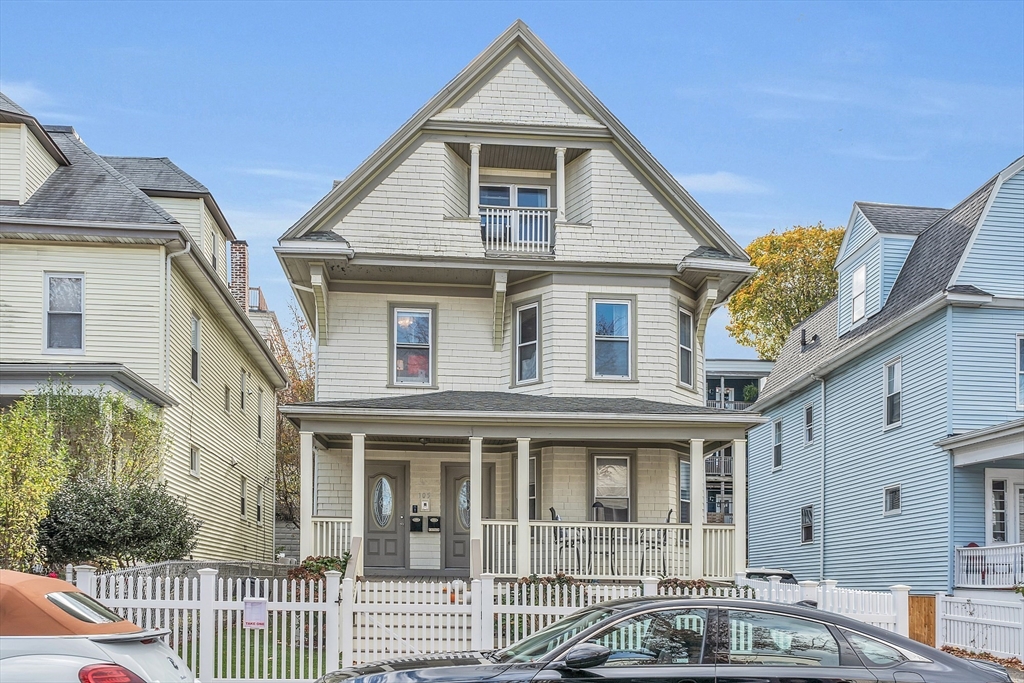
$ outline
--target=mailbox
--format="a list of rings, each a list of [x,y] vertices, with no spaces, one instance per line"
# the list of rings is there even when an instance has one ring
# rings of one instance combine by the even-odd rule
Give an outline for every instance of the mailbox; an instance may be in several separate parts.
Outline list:
[[[414,515],[410,517],[410,532],[424,532],[423,521],[423,516]]]
[[[429,532],[440,533],[441,529],[441,518],[438,516],[428,516],[427,520],[428,526],[427,531]]]

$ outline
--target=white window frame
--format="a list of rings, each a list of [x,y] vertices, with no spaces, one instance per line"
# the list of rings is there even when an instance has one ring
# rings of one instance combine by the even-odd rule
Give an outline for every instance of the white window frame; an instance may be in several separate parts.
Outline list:
[[[257,410],[257,421],[256,428],[258,441],[262,441],[263,437],[263,419],[264,397],[264,393],[262,388],[258,389]]]
[[[201,382],[202,328],[202,324],[199,315],[193,311],[191,315],[190,338],[190,380],[199,387]]]
[[[679,327],[678,331],[679,375],[679,383],[684,386],[691,388],[695,387],[695,373],[694,336],[693,314],[688,310],[680,306],[677,317]],[[682,341],[683,321],[684,315],[688,321],[690,346],[685,346]],[[689,381],[684,380],[683,375],[683,351],[689,352],[690,361],[687,368],[689,376]]]
[[[772,423],[773,434],[772,465],[772,470],[775,471],[782,468],[783,432],[783,420],[777,420]]]
[[[604,459],[626,460],[627,483],[626,500],[627,519],[632,521],[633,517],[632,513],[634,500],[632,495],[634,486],[633,475],[633,461],[630,453],[601,452],[603,453],[591,453],[592,470],[591,493],[591,505],[598,500],[597,489],[597,472],[599,460]]]
[[[866,264],[862,264],[854,270],[852,278],[852,290],[851,301],[852,305],[851,314],[851,322],[856,323],[865,318],[866,314]],[[860,304],[860,312],[859,316],[857,311],[858,299]]]
[[[551,206],[551,195],[553,190],[550,186],[542,185],[516,184],[497,182],[485,182],[481,181],[479,185],[479,191],[482,191],[486,187],[507,187],[510,191],[510,206],[490,205],[485,205],[480,202],[481,197],[478,195],[476,199],[479,207],[517,209],[534,209],[541,210],[555,208]],[[542,207],[520,207],[518,204],[518,189],[522,189],[545,190],[546,206]]]
[[[201,477],[201,452],[199,447],[195,445],[191,445],[189,451],[190,459],[189,463],[190,475],[197,478]]]
[[[1015,377],[1016,381],[1016,406],[1017,410],[1024,410],[1024,391],[1022,391],[1022,384],[1024,384],[1024,363],[1021,362],[1024,355],[1024,334],[1018,334],[1015,338],[1015,346],[1014,350],[1015,356],[1016,373]]]
[[[883,431],[899,427],[902,423],[902,417],[904,413],[902,399],[902,358],[898,357],[886,362],[883,366],[883,373],[882,377],[883,385]],[[899,394],[899,420],[889,422],[889,397]],[[888,390],[888,373],[890,367],[896,367],[895,378],[896,389],[891,395]]]
[[[1010,539],[1010,493],[1013,488],[1006,479],[994,478],[988,484],[989,509],[988,522],[989,526],[988,536],[992,544],[1008,543]],[[1002,510],[996,510],[996,484],[1002,485]],[[996,538],[996,526],[1001,515],[1002,529],[1002,538]]]
[[[800,525],[801,545],[814,543],[814,506],[813,504],[800,507]],[[804,524],[804,510],[810,510],[810,524]],[[804,528],[810,528],[810,537],[805,539],[804,535]]]
[[[58,355],[84,355],[86,346],[85,329],[85,292],[86,286],[84,273],[52,272],[45,272],[44,277],[43,306],[43,326],[42,349],[44,353]],[[62,348],[49,346],[49,321],[51,312],[49,308],[50,296],[50,281],[54,278],[78,279],[81,281],[80,310],[79,314],[81,319],[81,346],[77,348]]]
[[[240,485],[240,498],[239,500],[240,506],[239,510],[240,514],[240,518],[244,520],[247,519],[248,507],[247,495],[248,477],[242,475]]]
[[[263,516],[263,509],[264,487],[260,485],[257,487],[256,496],[255,519],[256,523],[262,525],[264,521]]]
[[[239,404],[240,412],[245,413],[247,401],[247,373],[244,368],[240,370],[239,379]]]
[[[813,430],[814,432],[814,408],[813,403],[806,403],[803,408],[804,418],[804,444],[809,445],[813,443],[814,439]]]
[[[902,483],[886,486],[883,489],[883,503],[882,508],[883,516],[896,516],[902,514],[902,504],[903,500],[902,491]],[[888,501],[888,493],[892,490],[897,490],[899,499],[899,507],[891,509],[887,509]]]
[[[394,306],[392,310],[391,331],[391,377],[393,386],[436,386],[435,347],[435,312],[433,308],[427,307],[405,306]],[[428,361],[428,372],[427,381],[417,381],[406,379],[399,379],[397,367],[397,357],[400,346],[398,340],[398,319],[400,313],[427,313],[429,322],[428,333],[428,341],[426,345]],[[405,344],[401,347],[410,348],[422,348],[423,345],[415,344]]]
[[[539,302],[535,301],[515,307],[514,325],[516,342],[514,363],[515,385],[521,385],[532,384],[540,381],[541,375],[541,357],[540,353],[541,333],[541,322]],[[526,379],[520,377],[521,364],[520,352],[522,348],[531,344],[536,347],[535,356],[535,377]],[[532,342],[521,342],[521,313],[531,308],[535,309],[536,328],[536,339]]]
[[[634,303],[632,299],[624,298],[591,298],[590,303],[590,345],[591,379],[602,381],[631,381],[633,377],[634,327],[633,320],[634,312],[633,307]],[[598,337],[596,330],[597,316],[596,311],[598,304],[623,304],[627,306],[627,333],[625,337],[601,336],[602,340],[620,341],[624,339],[627,341],[627,375],[597,375],[596,360],[596,352]]]

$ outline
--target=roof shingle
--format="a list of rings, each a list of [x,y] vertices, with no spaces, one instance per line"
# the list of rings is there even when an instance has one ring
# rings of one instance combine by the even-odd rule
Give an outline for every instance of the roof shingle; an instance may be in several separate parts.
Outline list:
[[[163,191],[205,194],[211,194],[207,188],[177,166],[169,158],[102,156],[105,161],[133,182],[136,186],[145,191]]]
[[[855,202],[857,206],[878,232],[883,233],[913,235],[917,235],[948,213],[949,209],[873,203],[867,202]]]

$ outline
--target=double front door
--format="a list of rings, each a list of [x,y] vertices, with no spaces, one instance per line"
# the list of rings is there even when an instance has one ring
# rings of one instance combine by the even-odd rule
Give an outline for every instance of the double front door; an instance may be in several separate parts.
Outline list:
[[[457,464],[446,464],[442,466],[444,506],[442,520],[445,569],[469,569],[471,541],[470,533],[471,507],[475,502],[470,499],[470,488],[469,465]],[[483,473],[482,492],[483,501],[482,518],[493,518],[493,507],[494,467],[493,463],[483,463]]]

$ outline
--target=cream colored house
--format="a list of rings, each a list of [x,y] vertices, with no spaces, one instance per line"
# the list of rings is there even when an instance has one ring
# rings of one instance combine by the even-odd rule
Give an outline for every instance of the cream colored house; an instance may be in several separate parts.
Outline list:
[[[195,559],[272,559],[274,548],[273,517],[276,389],[285,385],[284,374],[251,322],[228,292],[226,242],[235,236],[208,190],[165,158],[103,157],[90,150],[71,127],[44,126],[16,104],[0,94],[0,401],[9,402],[57,375],[86,390],[101,386],[161,407],[170,443],[161,474],[173,493],[183,496],[202,523]]]
[[[302,555],[352,552],[361,574],[523,575],[559,572],[606,579],[656,575],[728,577],[745,565],[745,429],[761,420],[755,415],[705,406],[703,341],[707,319],[753,271],[743,250],[524,24],[516,22],[282,237],[276,252],[319,342],[317,402],[281,408],[302,432]],[[730,449],[732,509],[714,523],[705,518],[705,459]]]

